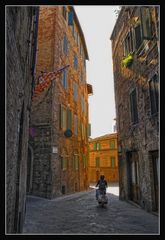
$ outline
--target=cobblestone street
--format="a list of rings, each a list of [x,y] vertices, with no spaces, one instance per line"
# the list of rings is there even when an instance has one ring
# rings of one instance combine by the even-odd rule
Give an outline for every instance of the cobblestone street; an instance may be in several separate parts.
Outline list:
[[[159,232],[159,225],[158,227],[159,220],[158,216],[147,212],[142,209],[131,204],[118,199],[118,188],[114,186],[110,187],[107,192],[107,194],[109,201],[106,207],[100,207],[95,199],[95,190],[93,189],[88,191],[64,196],[51,200],[41,198],[33,196],[27,196],[26,216],[24,228],[24,234],[98,234],[158,234]]]

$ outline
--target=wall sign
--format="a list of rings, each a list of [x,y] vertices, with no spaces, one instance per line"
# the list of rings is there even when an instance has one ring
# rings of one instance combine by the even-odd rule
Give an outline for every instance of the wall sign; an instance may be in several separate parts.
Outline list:
[[[67,129],[64,133],[65,137],[71,137],[72,135],[72,130],[71,129]]]
[[[58,148],[56,147],[52,147],[52,153],[58,153]]]

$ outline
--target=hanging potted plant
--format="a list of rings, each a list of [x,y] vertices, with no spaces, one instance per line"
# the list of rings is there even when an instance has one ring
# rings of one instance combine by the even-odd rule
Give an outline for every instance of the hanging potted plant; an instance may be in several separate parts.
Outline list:
[[[122,60],[121,64],[122,62],[122,67],[125,67],[126,68],[131,66],[133,61],[133,53],[129,53],[125,58],[124,56]]]

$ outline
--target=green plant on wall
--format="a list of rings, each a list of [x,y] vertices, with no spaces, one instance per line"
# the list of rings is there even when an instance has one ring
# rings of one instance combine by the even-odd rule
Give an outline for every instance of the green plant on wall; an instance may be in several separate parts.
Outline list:
[[[121,61],[122,67],[128,68],[127,67],[131,66],[131,65],[133,61],[133,53],[130,53],[126,56],[128,57],[123,57],[122,62]]]

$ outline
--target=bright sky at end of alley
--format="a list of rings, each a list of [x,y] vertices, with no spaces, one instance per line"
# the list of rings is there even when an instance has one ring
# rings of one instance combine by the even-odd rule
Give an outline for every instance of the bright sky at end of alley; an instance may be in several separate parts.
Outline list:
[[[120,8],[117,6],[86,6],[74,6],[76,12],[81,26],[83,31],[87,46],[89,57],[89,61],[87,61],[87,82],[93,86],[93,95],[89,97],[89,121],[91,124],[91,136],[92,138],[110,133],[112,133],[112,128],[114,123],[114,119],[116,116],[114,94],[113,71],[112,63],[112,59],[111,42],[110,37],[114,27],[117,18],[115,11]]]

